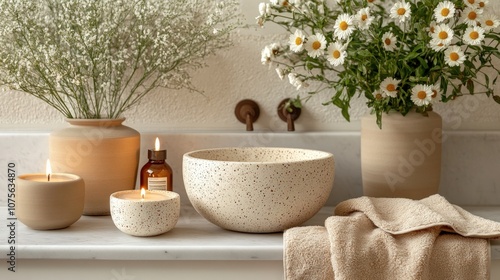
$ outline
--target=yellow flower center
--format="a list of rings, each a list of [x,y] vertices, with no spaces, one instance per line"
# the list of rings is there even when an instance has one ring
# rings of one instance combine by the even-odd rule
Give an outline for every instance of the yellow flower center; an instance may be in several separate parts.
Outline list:
[[[427,95],[425,91],[419,91],[417,94],[417,96],[418,98],[423,100],[424,99],[425,99]]]
[[[460,58],[459,57],[458,53],[454,52],[451,52],[449,56],[450,60],[455,61],[456,61]]]
[[[476,31],[472,31],[469,36],[471,39],[475,40],[479,38],[479,33]]]
[[[475,0],[467,0],[468,3],[473,4],[475,3]]]
[[[363,21],[367,21],[365,20],[369,17],[365,14],[364,13],[361,17],[362,22]]]
[[[368,3],[374,3],[376,1],[374,0],[367,0]]]
[[[439,34],[439,38],[443,40],[447,39],[448,37],[448,33],[445,31],[441,31]]]
[[[470,13],[469,11],[468,18],[468,19],[473,20],[474,20],[478,17],[477,16],[476,12],[472,11]]]
[[[480,2],[479,5],[480,8],[484,8],[486,4],[484,2]]]
[[[433,26],[430,27],[430,32],[433,33],[434,33],[435,29],[435,27]]]
[[[339,24],[339,28],[344,31],[348,28],[348,23],[344,21],[343,21]]]
[[[432,93],[431,97],[434,98],[436,97],[438,93],[437,90],[432,90],[433,93]]]
[[[393,84],[388,84],[386,88],[388,91],[395,91],[396,90],[396,86]]]
[[[301,45],[303,41],[301,37],[296,37],[295,42],[295,43],[297,46]]]
[[[314,41],[312,44],[312,48],[315,50],[316,50],[320,49],[321,45],[322,44],[318,41]]]
[[[378,93],[375,95],[376,100],[377,99],[378,100],[382,99],[382,94]]]
[[[390,38],[386,38],[384,41],[384,42],[387,46],[391,45],[391,39]]]
[[[450,11],[448,8],[443,8],[441,11],[441,15],[444,17],[448,16]]]
[[[338,59],[341,55],[341,54],[338,50],[334,50],[332,54],[332,56],[336,59]]]
[[[398,8],[397,13],[399,16],[402,16],[406,13],[406,9],[404,8]]]
[[[488,26],[493,26],[494,24],[493,20],[489,19],[485,21],[485,24]]]

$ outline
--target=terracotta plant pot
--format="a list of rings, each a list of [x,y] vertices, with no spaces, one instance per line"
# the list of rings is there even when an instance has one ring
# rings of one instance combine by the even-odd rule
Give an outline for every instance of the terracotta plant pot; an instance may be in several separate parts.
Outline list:
[[[85,198],[84,215],[110,215],[109,197],[112,193],[123,190],[131,190],[135,188],[140,152],[140,134],[135,130],[121,124],[126,119],[68,119],[69,127],[51,133],[49,140],[50,152],[50,159],[54,170],[58,172],[65,172],[79,175],[85,182]]]
[[[418,113],[412,112],[403,117],[399,112],[382,115],[382,130],[376,125],[375,115],[368,115],[362,118],[361,125],[361,158],[363,189],[363,195],[377,197],[402,197],[414,199],[420,199],[438,193],[440,181],[441,168],[442,120],[436,112],[428,112],[428,117]]]

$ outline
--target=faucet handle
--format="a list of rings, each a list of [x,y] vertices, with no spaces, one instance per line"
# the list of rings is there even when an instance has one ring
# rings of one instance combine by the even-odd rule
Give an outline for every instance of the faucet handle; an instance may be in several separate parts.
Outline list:
[[[291,103],[289,98],[285,98],[287,99],[282,100],[278,106],[277,112],[280,119],[287,123],[287,130],[290,131],[294,131],[295,129],[294,125],[294,121],[298,119],[301,113],[301,109],[296,107]]]
[[[249,99],[245,99],[237,103],[235,110],[235,115],[238,120],[243,123],[246,124],[246,131],[253,131],[253,124],[258,118],[260,114],[260,110],[258,104],[254,101]]]

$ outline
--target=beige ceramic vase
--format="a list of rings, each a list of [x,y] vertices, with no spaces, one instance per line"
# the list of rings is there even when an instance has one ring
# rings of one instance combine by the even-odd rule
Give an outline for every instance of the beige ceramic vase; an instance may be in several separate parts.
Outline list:
[[[364,195],[375,197],[401,197],[415,199],[420,199],[438,193],[440,183],[441,163],[442,121],[441,116],[431,110],[427,117],[415,112],[411,112],[404,116],[399,113],[382,114],[382,130],[377,126],[375,115],[368,115],[362,118],[361,125],[361,156],[363,191]]]
[[[85,198],[84,215],[110,215],[109,197],[112,193],[123,190],[130,190],[135,188],[140,152],[140,134],[135,130],[121,124],[126,119],[68,119],[69,127],[51,133],[49,140],[50,152],[50,159],[54,170],[58,172],[65,172],[79,175],[85,182]]]

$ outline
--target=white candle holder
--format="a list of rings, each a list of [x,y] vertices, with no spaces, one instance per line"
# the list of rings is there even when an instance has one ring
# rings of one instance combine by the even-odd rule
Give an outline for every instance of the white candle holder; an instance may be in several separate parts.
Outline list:
[[[135,236],[153,236],[162,234],[167,232],[174,228],[178,220],[180,213],[180,197],[177,193],[169,191],[147,191],[143,199],[139,190],[131,190],[129,191],[121,191],[113,193],[110,197],[110,208],[112,220],[117,228],[124,233]]]

